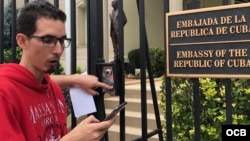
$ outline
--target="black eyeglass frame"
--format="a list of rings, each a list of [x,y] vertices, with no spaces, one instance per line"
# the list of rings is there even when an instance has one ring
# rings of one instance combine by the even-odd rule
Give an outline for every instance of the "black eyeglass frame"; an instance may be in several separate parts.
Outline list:
[[[50,35],[36,36],[38,35],[29,35],[28,38],[36,38],[40,40],[41,41],[42,41],[44,47],[54,48],[59,40],[60,45],[65,48],[69,47],[71,43],[71,39],[69,38],[64,37],[58,38],[56,36]],[[46,37],[48,40],[50,37],[50,41],[46,41]],[[53,43],[53,46],[47,45],[50,44]],[[50,42],[51,43],[46,43],[46,42]],[[67,42],[66,44],[65,46],[65,42]],[[52,39],[54,40],[51,40]]]

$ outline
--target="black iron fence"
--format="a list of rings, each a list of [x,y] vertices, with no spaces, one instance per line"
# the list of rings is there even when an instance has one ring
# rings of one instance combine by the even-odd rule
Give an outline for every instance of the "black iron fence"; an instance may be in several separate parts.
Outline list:
[[[27,4],[29,0],[20,1],[12,0],[7,2],[7,0],[0,0],[0,56],[0,63],[13,62],[17,63],[20,59],[19,52],[20,51],[17,46],[15,38],[16,34],[16,19],[18,11],[19,5],[17,7],[17,2],[22,5]],[[87,44],[88,50],[87,52],[88,56],[88,74],[97,75],[97,64],[104,63],[103,56],[103,13],[103,1],[95,0],[87,0],[87,21],[88,27],[87,31],[88,45]],[[145,96],[146,92],[145,79],[146,79],[145,68],[140,71],[144,74],[141,79],[144,80],[144,85],[142,85],[142,99],[144,99],[141,106],[144,112],[142,112],[142,125],[144,126],[142,130],[142,137],[134,140],[145,140],[150,137],[156,134],[159,134],[159,140],[162,140],[161,123],[160,124],[159,112],[157,106],[157,100],[155,96],[154,97],[154,101],[155,109],[157,113],[157,123],[158,129],[150,133],[147,133],[147,126],[146,105],[147,105]],[[119,94],[119,100],[121,104],[125,101],[124,96],[125,91],[124,88],[124,58],[120,56],[125,56],[124,55],[123,48],[123,28],[121,28],[119,32],[119,46],[120,50],[119,51],[120,57],[115,61],[115,68],[117,76],[115,79],[119,80],[116,88]],[[71,73],[76,73],[76,8],[76,0],[70,0],[70,18],[71,16],[70,24],[70,28],[72,41],[71,46]],[[143,54],[148,53],[147,42],[145,25],[143,15],[144,17],[144,1],[137,1],[138,11],[140,15],[141,37],[141,49]],[[97,110],[95,114],[96,117],[101,120],[105,118],[105,112],[104,99],[103,94],[99,96],[94,98]],[[125,110],[120,111],[120,141],[125,141]],[[76,119],[74,115],[74,111],[72,109],[71,124],[73,129],[76,125]],[[61,1],[54,0],[54,6],[59,7]],[[118,1],[119,9],[121,11],[123,11],[122,6],[123,8],[122,1]],[[151,84],[154,88],[152,73],[150,72]],[[108,135],[106,134],[102,140],[108,141]],[[142,58],[141,60],[147,59],[147,63],[149,58]],[[119,21],[122,21],[121,17],[119,17]],[[55,73],[60,73],[58,69]],[[148,68],[152,68],[149,65]],[[156,94],[154,89],[154,95]]]
[[[103,56],[103,46],[103,39],[102,35],[103,29],[103,23],[102,10],[103,1],[95,0],[87,0],[88,18],[87,20],[88,24],[88,72],[90,74],[97,75],[97,63],[104,63]],[[9,7],[10,13],[9,13],[11,18],[8,19],[4,13],[6,12],[6,4],[4,0],[0,0],[0,63],[6,63],[4,53],[6,49],[10,50],[10,57],[11,62],[17,62],[17,47],[15,39],[16,31],[16,19],[18,8],[16,4],[16,0],[12,0]],[[145,64],[149,70],[149,74],[153,74],[152,73],[148,58],[148,47],[144,17],[144,0],[137,0],[138,11],[140,18],[140,48],[142,54],[146,54],[146,58],[142,55],[140,60],[147,61],[147,64],[145,62],[141,61],[142,66],[141,71],[141,85],[142,105],[141,103],[142,111],[142,123],[146,123],[147,123],[146,108],[147,107],[146,98],[144,94],[146,93],[145,75]],[[71,67],[71,73],[76,73],[76,33],[75,4],[75,0],[70,0],[71,13],[71,38],[72,36],[71,53],[72,58]],[[166,104],[167,113],[166,117],[167,125],[166,127],[167,131],[166,141],[173,141],[172,132],[172,124],[171,93],[171,78],[167,77],[165,81],[166,81]],[[193,98],[194,102],[193,106],[195,107],[194,115],[195,137],[195,141],[200,141],[200,121],[199,117],[200,113],[199,108],[199,98],[198,94],[199,90],[197,89],[199,86],[198,79],[193,79],[192,81],[194,84],[194,96]],[[146,141],[150,137],[156,134],[159,134],[159,140],[163,140],[162,138],[161,123],[157,121],[158,129],[148,134],[147,131],[147,125],[145,124],[142,127],[142,137],[135,140],[141,140]],[[105,115],[104,97],[100,96],[95,98],[96,107],[98,111],[95,116],[100,119],[104,119]],[[125,141],[125,111],[120,112],[120,141]],[[119,89],[119,97],[120,103],[125,102],[124,95],[124,77],[122,73],[118,79],[120,80]],[[230,88],[231,82],[228,78],[226,81],[227,89],[226,88],[227,93],[226,97],[228,98],[227,105],[231,105],[231,90]],[[227,123],[232,123],[232,107],[227,107]],[[123,72],[124,68],[124,62],[123,58],[119,58],[119,60],[117,68],[121,70],[120,72]],[[164,11],[165,13],[169,12],[169,1],[164,0]],[[119,45],[123,49],[123,31],[121,28],[120,41],[121,45]],[[76,126],[76,120],[73,112],[72,117],[72,127]],[[154,88],[153,75],[149,75],[150,79],[151,87]],[[54,5],[58,7],[60,0],[54,0]],[[122,1],[119,1],[119,7],[122,12]],[[223,0],[224,5],[228,4],[228,0]],[[30,0],[24,0],[22,4],[26,4]],[[107,134],[103,140],[108,141]],[[123,56],[123,50],[121,49],[120,55]],[[10,31],[7,35],[5,31]],[[156,97],[154,97],[154,101],[157,101]],[[156,113],[158,121],[158,117],[159,113]],[[6,40],[9,40],[9,43],[6,43]],[[154,91],[152,95],[156,95]],[[191,0],[195,3],[196,0]],[[8,27],[5,26],[9,23]],[[159,109],[155,109],[156,111]]]

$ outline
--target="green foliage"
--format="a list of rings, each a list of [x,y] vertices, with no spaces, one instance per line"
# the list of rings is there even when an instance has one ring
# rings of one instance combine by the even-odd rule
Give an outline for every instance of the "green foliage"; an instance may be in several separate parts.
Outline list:
[[[4,62],[6,63],[13,62],[12,59],[12,50],[10,49],[4,49]],[[16,61],[15,63],[19,63],[21,59],[21,57],[22,51],[20,47],[16,47],[16,59],[15,57]]]
[[[232,90],[233,104],[232,102],[233,110],[233,124],[250,124],[250,80],[246,79],[233,79],[232,82]]]
[[[135,50],[131,50],[128,54],[128,56],[129,62],[134,64],[135,66],[135,68],[140,68],[140,49],[133,49]]]
[[[49,74],[53,75],[58,74],[65,74],[63,66],[62,66],[60,62],[57,67],[58,68],[55,68],[51,70],[50,70]]]
[[[8,3],[4,9],[4,27],[3,31],[4,29],[3,40],[3,48],[6,49],[11,49],[11,44],[12,34],[11,30],[12,32],[12,25],[11,27],[12,19],[12,0],[9,0]],[[20,9],[16,9],[16,16],[17,14],[19,10]]]
[[[165,56],[164,49],[160,47],[153,47],[149,48],[149,54],[152,72],[153,72],[153,77],[155,78],[160,77],[165,74]],[[140,49],[134,49],[129,52],[128,55],[129,62],[134,64],[135,66],[135,68],[140,68]],[[146,67],[147,69],[147,66]]]
[[[165,58],[165,56],[164,49],[160,47],[151,47],[153,48],[149,48],[150,60],[152,70],[153,74],[154,79],[155,78],[163,76],[165,73],[165,61],[166,63]]]
[[[3,40],[4,57],[4,62],[6,63],[13,62],[12,52],[11,48],[12,30],[12,25],[11,27],[12,19],[12,1],[9,0],[8,3],[4,9],[4,26],[3,31],[4,29]],[[16,54],[15,58],[17,60],[13,63],[19,63],[21,58],[21,48],[17,47],[16,48]],[[19,10],[19,9],[16,10],[16,16]],[[16,44],[16,42],[12,43],[15,44]]]
[[[225,123],[226,119],[225,88],[225,84],[224,80],[219,79],[201,78],[199,80],[200,86],[199,91],[200,95],[201,113],[200,117],[201,121],[201,141],[219,141],[221,132],[221,125]],[[172,115],[173,123],[172,122],[173,134],[174,140],[181,141],[187,141],[194,140],[194,119],[193,114],[194,110],[193,103],[193,85],[191,79],[177,78],[171,78],[172,111]],[[232,79],[232,92],[233,100],[232,104],[233,108],[232,116],[233,120],[233,124],[250,124],[250,80],[238,79]],[[161,90],[160,101],[160,106],[163,112],[164,116],[166,115],[165,78],[162,83]],[[166,136],[166,121],[162,123],[164,135]]]
[[[76,72],[76,73],[80,74],[84,72],[81,68],[82,67],[77,67]]]

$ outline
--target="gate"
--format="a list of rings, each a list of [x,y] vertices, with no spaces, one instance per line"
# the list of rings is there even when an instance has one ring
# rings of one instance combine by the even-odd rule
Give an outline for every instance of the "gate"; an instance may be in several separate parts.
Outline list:
[[[147,119],[145,115],[146,115],[146,99],[145,95],[146,91],[146,86],[145,79],[146,81],[145,66],[147,65],[151,85],[155,108],[156,114],[157,129],[151,133],[147,133],[147,125],[143,124],[142,129],[142,137],[134,140],[139,140],[146,141],[150,137],[156,134],[160,135],[159,136],[159,140],[163,140],[161,128],[161,124],[159,120],[159,114],[157,104],[157,100],[155,96],[154,84],[151,70],[150,69],[151,67],[149,61],[147,37],[145,24],[144,17],[144,0],[137,0],[137,4],[140,21],[140,50],[142,54],[146,54],[146,57],[142,55],[140,60],[145,60],[140,62],[142,67],[141,70],[141,97],[142,101],[141,105],[142,109],[142,123],[146,123]],[[103,57],[103,48],[103,24],[102,10],[103,1],[97,0],[87,0],[88,14],[88,73],[93,75],[97,75],[97,64],[104,62]],[[8,48],[11,50],[10,57],[11,62],[17,62],[16,53],[17,52],[15,39],[16,31],[16,13],[17,11],[16,0],[12,0],[11,7],[11,20],[7,22],[9,22],[11,26],[9,28],[10,34],[6,38],[4,33],[4,26],[5,18],[0,18],[0,63],[6,62],[4,59],[4,49]],[[195,141],[201,141],[200,132],[200,124],[201,126],[199,115],[200,117],[199,85],[198,78],[192,79],[193,85],[194,96],[193,97],[194,102],[193,105],[195,109],[194,113]],[[165,79],[166,93],[166,114],[166,118],[167,124],[166,129],[167,133],[166,140],[171,141],[173,140],[172,131],[172,120],[171,95],[171,78],[167,76]],[[72,40],[71,49],[72,62],[71,63],[71,73],[76,73],[76,39],[75,6],[76,0],[70,0],[71,13],[71,36]],[[120,71],[118,71],[117,79],[120,80],[119,87],[117,88],[119,92],[120,103],[124,102],[124,73],[120,73],[124,71],[124,60],[121,56],[118,62],[116,62],[116,69]],[[101,95],[95,99],[96,106],[98,111],[95,116],[99,119],[104,119],[105,115],[104,97]],[[125,141],[125,111],[123,110],[120,114],[120,141]],[[231,82],[230,78],[224,81],[227,87],[226,90],[226,104],[231,106],[232,102],[231,89],[230,90]],[[226,115],[227,119],[226,123],[231,125],[232,121],[232,107],[228,106]],[[4,17],[4,4],[5,6],[4,0],[0,0],[0,17]],[[120,29],[119,40],[120,47],[123,48],[123,29]],[[164,0],[164,12],[167,13],[169,12],[169,1]],[[72,128],[76,127],[76,120],[73,112],[72,115]],[[197,0],[191,0],[192,4],[192,8],[197,8],[196,5]],[[119,0],[119,10],[122,11],[122,0]],[[54,5],[58,7],[60,0],[54,0]],[[5,40],[7,38],[10,39],[10,43],[6,47]],[[223,5],[227,5],[229,0],[223,0]],[[108,141],[108,135],[106,134],[103,140]],[[121,49],[119,54],[124,55],[123,50]],[[24,0],[23,3],[25,4],[29,2],[29,0]],[[122,21],[121,17],[118,21]],[[58,69],[56,72],[59,73]],[[146,65],[144,61],[146,61]]]

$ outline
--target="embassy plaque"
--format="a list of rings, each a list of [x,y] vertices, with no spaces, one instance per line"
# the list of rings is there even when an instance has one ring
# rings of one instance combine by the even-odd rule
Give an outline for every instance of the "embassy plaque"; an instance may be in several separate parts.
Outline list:
[[[166,13],[166,56],[167,54],[166,61],[167,65],[166,70],[168,77],[185,77],[196,78],[200,77],[223,78],[250,78],[250,11],[250,4],[248,3],[223,6],[176,12]]]

